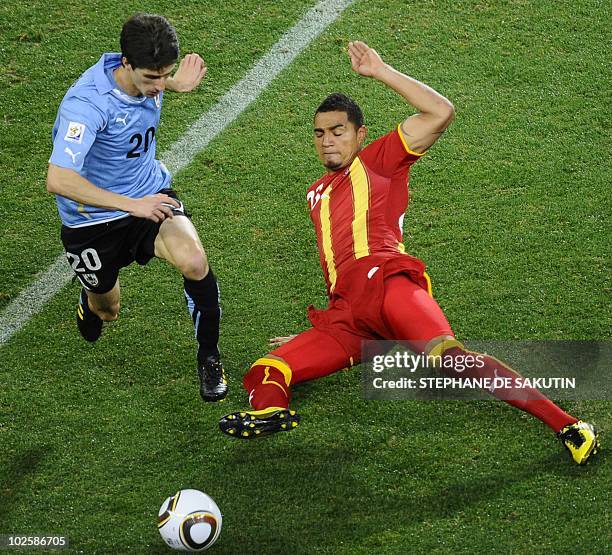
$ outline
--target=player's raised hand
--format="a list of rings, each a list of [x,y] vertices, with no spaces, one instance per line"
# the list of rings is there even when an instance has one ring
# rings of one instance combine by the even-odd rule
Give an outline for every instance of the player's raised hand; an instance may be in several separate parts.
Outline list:
[[[357,73],[364,76],[376,78],[380,71],[384,69],[386,65],[376,51],[365,43],[361,41],[356,41],[348,43],[348,52],[351,62],[352,69]]]
[[[151,220],[157,223],[163,221],[167,218],[173,218],[172,208],[179,208],[180,204],[177,200],[167,195],[160,193],[136,199],[131,199],[129,213],[133,216]]]
[[[180,61],[178,69],[172,77],[170,83],[170,89],[179,92],[189,92],[196,88],[202,80],[207,72],[207,68],[202,58],[197,53],[192,53],[187,55]]]

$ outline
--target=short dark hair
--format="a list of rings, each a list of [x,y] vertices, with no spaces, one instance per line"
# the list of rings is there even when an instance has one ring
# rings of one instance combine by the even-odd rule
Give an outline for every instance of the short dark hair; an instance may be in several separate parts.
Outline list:
[[[364,125],[364,119],[362,111],[358,104],[353,99],[342,93],[333,93],[326,97],[316,110],[315,114],[322,112],[326,112],[337,111],[346,112],[348,120],[354,124],[358,129]]]
[[[124,24],[120,36],[120,41],[122,56],[126,57],[133,69],[140,68],[159,70],[176,62],[179,56],[179,43],[175,29],[163,16],[139,13],[129,18]]]

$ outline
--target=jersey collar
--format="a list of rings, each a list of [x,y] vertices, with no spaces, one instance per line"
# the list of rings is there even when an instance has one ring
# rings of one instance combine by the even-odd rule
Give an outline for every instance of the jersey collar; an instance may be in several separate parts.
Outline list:
[[[121,53],[104,53],[99,60],[94,66],[94,82],[97,89],[100,94],[105,94],[111,91],[116,86],[108,78],[105,71],[105,69],[119,67],[121,64]]]

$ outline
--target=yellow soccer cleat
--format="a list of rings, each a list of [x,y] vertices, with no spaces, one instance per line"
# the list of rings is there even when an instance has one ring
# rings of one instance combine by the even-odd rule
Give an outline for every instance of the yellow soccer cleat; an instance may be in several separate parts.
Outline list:
[[[270,407],[262,410],[243,411],[229,414],[221,418],[219,425],[221,431],[230,436],[242,439],[251,439],[256,437],[260,437],[281,431],[290,431],[299,425],[300,418],[295,411],[279,407]]]
[[[563,428],[557,435],[561,441],[571,454],[575,462],[580,465],[585,465],[597,452],[600,446],[599,436],[598,432],[594,426],[587,422],[579,421]]]

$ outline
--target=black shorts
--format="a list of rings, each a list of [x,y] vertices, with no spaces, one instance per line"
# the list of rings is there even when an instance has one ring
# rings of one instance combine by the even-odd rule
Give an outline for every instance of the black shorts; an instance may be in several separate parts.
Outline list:
[[[113,288],[117,280],[120,268],[127,266],[135,261],[144,266],[155,254],[154,243],[162,222],[157,223],[147,219],[128,216],[121,219],[89,226],[73,228],[62,225],[61,238],[68,260],[81,283],[86,289],[94,293],[101,294],[108,292]],[[172,189],[165,189],[158,191],[180,201]],[[176,216],[188,216],[181,203],[181,208],[172,210]]]

